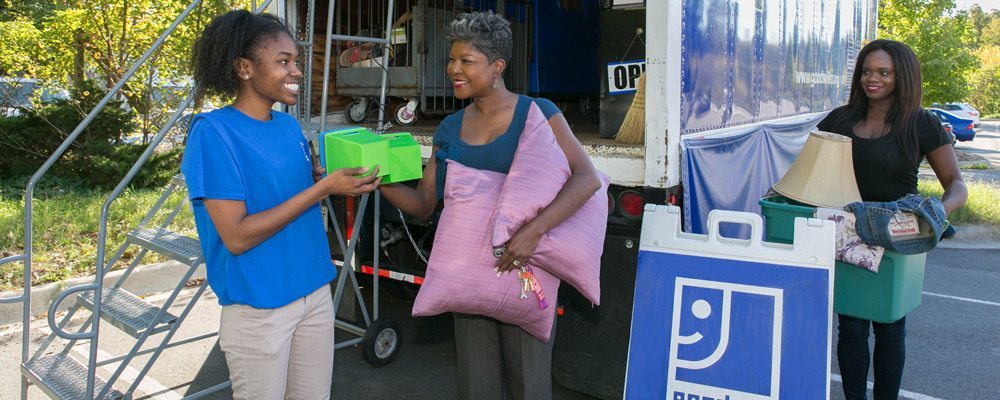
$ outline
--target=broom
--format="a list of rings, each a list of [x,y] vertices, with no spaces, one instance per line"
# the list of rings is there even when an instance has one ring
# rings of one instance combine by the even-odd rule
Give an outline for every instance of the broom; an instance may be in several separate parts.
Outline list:
[[[620,142],[630,144],[641,144],[644,140],[644,131],[645,103],[644,99],[645,77],[645,73],[641,73],[635,96],[631,105],[618,132],[614,138]]]

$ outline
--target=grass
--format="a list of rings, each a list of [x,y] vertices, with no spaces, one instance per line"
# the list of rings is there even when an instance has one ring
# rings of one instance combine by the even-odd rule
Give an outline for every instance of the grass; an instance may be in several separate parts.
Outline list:
[[[66,189],[50,186],[36,192],[33,204],[33,243],[32,284],[37,285],[91,274],[95,272],[98,226],[101,206],[109,193],[75,189]],[[161,189],[128,190],[111,205],[108,222],[108,233],[106,257],[111,257],[120,245],[124,242],[126,233],[135,228],[162,193]],[[0,187],[0,257],[22,254],[24,237],[23,186],[18,189],[8,182]],[[0,292],[23,287],[23,263],[12,263],[0,267]],[[190,235],[194,234],[193,218],[188,206],[183,209],[169,228]],[[183,193],[173,193],[152,223],[158,223],[164,220],[170,207],[183,200]],[[114,268],[122,268],[135,258],[140,250],[131,245]],[[143,262],[159,262],[164,258],[148,252]]]
[[[956,210],[949,216],[949,220],[956,225],[968,224],[1000,226],[1000,184],[984,181],[970,181],[966,183],[968,190],[968,201],[963,207]],[[943,193],[943,189],[936,180],[919,180],[918,189],[922,195],[940,197]]]

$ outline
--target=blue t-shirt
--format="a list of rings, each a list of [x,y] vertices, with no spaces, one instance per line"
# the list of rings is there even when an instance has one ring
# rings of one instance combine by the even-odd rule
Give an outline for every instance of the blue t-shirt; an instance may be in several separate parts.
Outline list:
[[[242,304],[258,308],[274,308],[286,305],[328,283],[336,276],[319,206],[315,204],[289,224],[261,243],[240,255],[234,255],[225,247],[203,203],[203,199],[233,200],[244,201],[249,215],[273,208],[313,185],[311,157],[307,142],[297,121],[288,114],[272,111],[270,122],[257,121],[230,106],[196,117],[192,123],[181,167],[192,203],[196,225],[206,263],[208,280],[221,305]]]
[[[550,100],[519,95],[512,120],[506,131],[491,142],[483,145],[469,145],[460,138],[461,127],[464,114],[464,108],[446,117],[438,127],[433,138],[433,145],[439,147],[435,155],[436,189],[438,201],[443,198],[446,172],[446,160],[450,159],[472,168],[487,170],[508,174],[532,102],[538,105],[545,118],[549,119],[560,112],[559,108]]]

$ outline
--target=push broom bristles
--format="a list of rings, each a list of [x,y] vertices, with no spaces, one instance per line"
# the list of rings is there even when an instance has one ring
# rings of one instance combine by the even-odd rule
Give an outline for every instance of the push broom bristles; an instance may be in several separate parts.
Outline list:
[[[644,100],[645,78],[645,72],[640,77],[635,96],[632,103],[618,132],[615,137],[617,141],[630,144],[641,144],[644,140],[645,101]]]

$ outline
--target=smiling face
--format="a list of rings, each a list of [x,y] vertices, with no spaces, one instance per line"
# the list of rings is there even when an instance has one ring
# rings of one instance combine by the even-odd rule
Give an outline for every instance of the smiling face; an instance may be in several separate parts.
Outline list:
[[[494,83],[501,85],[500,78],[505,64],[504,60],[497,60],[491,63],[486,55],[469,42],[465,41],[454,41],[451,47],[447,69],[447,73],[452,82],[455,97],[461,99],[480,96],[494,89]]]
[[[263,42],[254,52],[255,60],[240,58],[237,69],[242,83],[237,97],[249,101],[264,103],[269,107],[275,102],[279,102],[289,105],[293,105],[297,103],[299,91],[299,83],[303,75],[296,65],[298,54],[297,48],[291,37],[286,34],[279,34]]]
[[[873,102],[889,100],[895,95],[895,88],[896,72],[894,63],[889,53],[883,50],[875,50],[867,55],[862,66],[862,70],[860,78],[860,83],[869,100]]]

